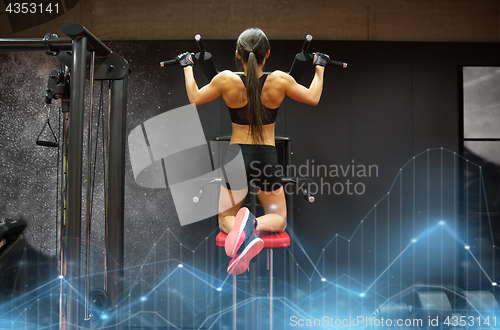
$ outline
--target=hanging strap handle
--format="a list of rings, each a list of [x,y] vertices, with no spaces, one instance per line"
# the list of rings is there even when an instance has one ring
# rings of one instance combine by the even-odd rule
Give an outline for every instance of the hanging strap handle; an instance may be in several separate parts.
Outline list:
[[[48,110],[47,117],[44,125],[42,129],[38,135],[36,140],[36,144],[41,146],[50,147],[58,147],[58,141],[56,136],[50,124],[50,119],[49,121],[50,113],[50,106],[44,106],[48,108]],[[55,141],[48,141],[40,140],[40,138],[47,126],[48,126]]]

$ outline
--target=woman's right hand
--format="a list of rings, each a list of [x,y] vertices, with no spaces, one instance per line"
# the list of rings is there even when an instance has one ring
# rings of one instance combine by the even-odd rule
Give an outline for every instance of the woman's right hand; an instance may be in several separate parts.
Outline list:
[[[313,62],[313,63],[315,66],[319,65],[324,67],[330,62],[330,58],[329,55],[323,53],[318,52],[314,53]]]

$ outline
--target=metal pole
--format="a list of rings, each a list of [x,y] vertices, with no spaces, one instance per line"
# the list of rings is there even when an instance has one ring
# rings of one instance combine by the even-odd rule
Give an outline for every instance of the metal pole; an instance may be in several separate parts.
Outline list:
[[[233,275],[233,330],[237,330],[237,275]]]
[[[66,316],[64,289],[64,277],[66,274],[66,257],[65,253],[66,249],[66,239],[67,211],[67,182],[68,178],[67,175],[68,155],[69,133],[69,115],[70,101],[68,97],[67,99],[59,100],[62,101],[63,123],[62,155],[61,196],[60,206],[61,208],[60,231],[60,263],[59,267],[60,281],[60,293],[59,316],[59,320],[60,328],[63,329],[67,315]],[[69,72],[69,68],[66,66],[65,73],[65,77]]]
[[[90,243],[91,230],[92,192],[92,162],[91,158],[92,144],[92,130],[93,108],[94,73],[95,59],[95,52],[91,51],[90,74],[90,103],[89,116],[87,140],[87,184],[86,213],[86,236],[85,253],[86,257],[85,272],[85,319],[86,321],[90,319],[90,313],[89,309],[90,299]]]
[[[71,103],[69,116],[70,120],[69,135],[68,158],[68,183],[67,228],[66,232],[67,236],[66,253],[67,283],[65,290],[67,298],[66,304],[67,316],[67,329],[78,329],[80,318],[79,307],[80,285],[81,219],[82,181],[82,167],[83,133],[85,76],[86,62],[86,50],[87,42],[86,38],[74,39],[73,42],[72,78],[71,85]]]
[[[47,50],[47,45],[55,48],[60,51],[68,50],[72,50],[72,40],[69,38],[62,38],[54,37],[56,38],[40,39],[42,38],[34,39],[23,38],[19,39],[5,38],[0,38],[0,50],[17,51],[38,51]]]
[[[127,75],[121,80],[112,80],[109,105],[108,132],[107,163],[106,176],[107,174],[106,209],[105,239],[106,243],[105,264],[106,270],[105,274],[108,294],[111,301],[115,316],[116,321],[120,321],[120,311],[117,305],[119,299],[123,293],[124,285],[124,206],[125,172],[125,152],[126,138],[125,134],[126,114],[127,92]],[[123,327],[117,326],[118,329]]]
[[[269,295],[270,299],[270,312],[269,310],[270,316],[270,321],[269,330],[273,330],[273,282],[273,278],[274,274],[273,269],[274,264],[272,263],[274,262],[273,257],[273,250],[271,247],[269,250],[270,275],[270,291]]]
[[[292,149],[292,139],[288,138],[284,144],[285,153],[284,157],[286,166],[286,174],[289,178],[292,174],[291,172],[292,158],[293,154]],[[291,195],[286,194],[287,210],[287,220],[289,228],[289,232],[290,232],[293,239],[294,231],[294,224],[293,220],[294,216],[293,212],[294,208],[293,198],[293,194]],[[290,280],[292,284],[294,280],[294,270],[295,264],[291,260],[290,265]],[[293,241],[291,241],[290,250],[292,256],[294,253],[294,248]],[[293,285],[291,289],[291,298],[293,302],[295,297],[294,295]]]

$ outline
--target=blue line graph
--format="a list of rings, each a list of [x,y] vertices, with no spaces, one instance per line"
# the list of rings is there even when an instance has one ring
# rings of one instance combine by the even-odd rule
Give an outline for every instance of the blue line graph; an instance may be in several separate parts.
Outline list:
[[[438,148],[424,151],[411,159],[400,169],[386,194],[380,198],[359,222],[349,237],[335,233],[324,245],[319,254],[312,255],[310,245],[297,233],[290,233],[295,248],[275,249],[274,322],[274,329],[288,329],[295,320],[320,320],[324,317],[333,320],[362,317],[366,319],[374,316],[381,306],[399,306],[402,302],[415,313],[422,309],[414,292],[443,291],[448,298],[467,299],[462,290],[471,288],[495,292],[498,280],[495,271],[498,266],[492,223],[488,206],[482,168],[452,151]],[[231,325],[234,308],[239,316],[238,325],[243,329],[266,329],[269,316],[269,274],[265,249],[250,266],[250,271],[235,280],[225,272],[229,260],[218,247],[215,251],[216,259],[208,255],[208,246],[215,243],[216,229],[210,233],[193,248],[188,247],[167,227],[156,242],[151,242],[151,248],[142,264],[128,266],[125,270],[129,278],[124,295],[118,305],[126,318],[117,320],[109,309],[102,310],[94,309],[90,323],[94,329],[106,329],[118,323],[131,329],[138,326],[162,329],[222,329],[226,325]],[[18,295],[2,296],[0,307],[0,329],[56,329],[60,279],[56,278],[36,289]],[[499,311],[473,307],[481,315],[498,315]],[[320,325],[316,328],[331,328],[331,325]],[[232,299],[235,291],[237,299],[235,306]],[[357,325],[348,328],[362,328]]]

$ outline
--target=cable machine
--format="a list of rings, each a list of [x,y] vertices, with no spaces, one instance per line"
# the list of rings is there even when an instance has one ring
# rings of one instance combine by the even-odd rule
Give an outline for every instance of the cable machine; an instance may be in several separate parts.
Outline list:
[[[125,170],[125,136],[127,89],[127,81],[130,69],[126,60],[112,51],[82,25],[75,23],[62,25],[61,30],[69,38],[60,38],[54,34],[47,34],[43,39],[0,39],[0,51],[46,51],[47,55],[57,56],[66,67],[64,72],[54,71],[50,74],[46,100],[50,110],[50,100],[58,99],[64,118],[62,145],[61,228],[60,251],[60,319],[59,329],[64,330],[79,329],[82,319],[89,319],[89,299],[90,293],[88,271],[88,253],[85,281],[85,311],[82,307],[80,290],[82,282],[80,262],[81,257],[82,186],[84,106],[85,92],[85,79],[89,77],[92,88],[94,80],[110,80],[105,181],[105,274],[103,295],[110,303],[114,319],[121,319],[118,304],[124,289],[124,202]],[[58,147],[58,142],[40,140],[40,136],[47,126],[52,130],[47,118],[45,125],[37,139],[37,144],[52,147]],[[88,233],[86,243],[87,251],[90,242]],[[87,218],[87,233],[90,224]],[[121,329],[118,324],[115,329]]]

